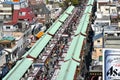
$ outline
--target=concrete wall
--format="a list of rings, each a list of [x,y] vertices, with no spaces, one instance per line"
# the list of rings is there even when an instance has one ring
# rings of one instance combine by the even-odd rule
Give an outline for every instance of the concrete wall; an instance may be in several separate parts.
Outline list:
[[[103,39],[101,38],[100,38],[95,41],[94,42],[94,47],[98,47],[96,46],[101,47],[102,47],[103,43]]]
[[[1,66],[6,63],[6,55],[4,53],[1,57],[0,55],[0,66]]]
[[[15,31],[17,28],[15,26],[11,25],[3,25],[3,31]]]
[[[101,57],[102,55],[102,48],[94,48],[94,51],[92,53],[92,59],[98,60],[100,55]]]

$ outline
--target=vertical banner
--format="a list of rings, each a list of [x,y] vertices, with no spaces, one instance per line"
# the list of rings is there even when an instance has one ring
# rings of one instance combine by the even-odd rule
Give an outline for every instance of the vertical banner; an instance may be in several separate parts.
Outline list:
[[[104,60],[103,64],[104,62],[103,69],[103,80],[120,80],[120,49],[105,49],[107,48],[103,49],[103,62]]]

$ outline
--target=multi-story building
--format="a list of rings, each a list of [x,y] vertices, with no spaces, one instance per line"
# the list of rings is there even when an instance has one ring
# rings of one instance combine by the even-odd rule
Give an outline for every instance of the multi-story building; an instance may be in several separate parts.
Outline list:
[[[102,56],[102,55],[103,41],[103,34],[102,33],[98,33],[97,35],[96,33],[93,39],[94,44],[93,42],[93,44],[94,48],[92,54],[92,59],[96,60],[100,59],[98,58]]]
[[[12,19],[12,5],[3,3],[0,3],[0,20],[6,20],[7,21]]]
[[[51,22],[50,21],[50,12],[48,8],[47,8],[45,3],[41,2],[37,3],[35,0],[36,3],[33,4],[32,2],[34,1],[30,0],[29,4],[31,9],[32,9],[33,12],[36,16],[39,23],[43,23],[43,24]]]
[[[92,62],[90,68],[90,75],[94,75],[95,77],[94,73],[95,74],[98,76],[102,76],[102,69],[103,59],[102,61],[103,53],[103,48],[109,48],[118,49],[120,48],[120,44],[118,43],[120,43],[119,39],[120,33],[120,27],[119,22],[120,24],[119,20],[120,22],[119,15],[120,9],[119,4],[120,6],[119,1],[120,0],[97,0],[97,5],[96,20],[95,20],[93,25],[92,26],[93,31],[94,29],[93,45],[92,58]],[[93,76],[92,77],[93,79]]]
[[[16,59],[20,56],[17,56],[21,54],[18,54],[19,52],[20,51],[26,46],[29,44],[27,40],[28,39],[28,35],[31,34],[31,28],[29,24],[33,22],[34,18],[34,14],[32,12],[30,8],[28,8],[27,0],[26,2],[25,0],[19,1],[20,0],[8,1],[7,0],[3,2],[0,5],[0,11],[1,9],[0,13],[2,17],[1,18],[0,16],[1,20],[5,20],[1,23],[2,25],[0,31],[1,29],[1,38],[0,45],[4,46],[5,49],[8,53],[8,58],[9,60],[7,61],[14,61],[12,62],[16,61]]]
[[[0,40],[0,45],[5,48],[4,49],[8,54],[7,53],[8,58],[7,56],[7,62],[10,61],[15,61],[14,58],[15,60],[14,56],[15,57],[17,49],[17,46],[15,42],[15,38],[13,37],[6,37],[8,36],[4,37]]]
[[[103,43],[105,49],[106,48],[115,48],[119,49],[120,47],[120,43],[119,45],[120,41],[119,38],[120,40],[120,30],[118,26],[113,26],[115,27],[111,26],[108,26],[110,27],[106,29],[105,27],[104,32],[104,45]]]

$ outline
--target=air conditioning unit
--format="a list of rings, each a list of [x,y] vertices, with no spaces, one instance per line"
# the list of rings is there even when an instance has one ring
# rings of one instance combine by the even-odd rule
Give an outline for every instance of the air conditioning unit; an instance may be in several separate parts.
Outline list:
[[[21,78],[21,80],[26,80],[23,78]]]
[[[34,69],[34,64],[32,64],[32,69]]]
[[[25,78],[29,77],[28,76],[27,72],[25,75]]]
[[[27,72],[28,72],[29,74],[30,70],[29,68]]]

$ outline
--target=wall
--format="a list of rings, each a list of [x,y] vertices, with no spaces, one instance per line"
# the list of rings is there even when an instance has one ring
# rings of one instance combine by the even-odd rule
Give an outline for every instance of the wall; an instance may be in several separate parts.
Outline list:
[[[0,66],[2,66],[5,62],[6,64],[6,55],[4,54],[3,53],[1,57],[0,55]]]
[[[94,51],[92,53],[92,59],[98,60],[100,55],[101,57],[102,55],[102,48],[94,48]]]
[[[3,25],[3,31],[15,31],[17,29],[16,26],[10,25]]]
[[[101,38],[94,41],[94,47],[102,47],[103,43],[103,39]]]

